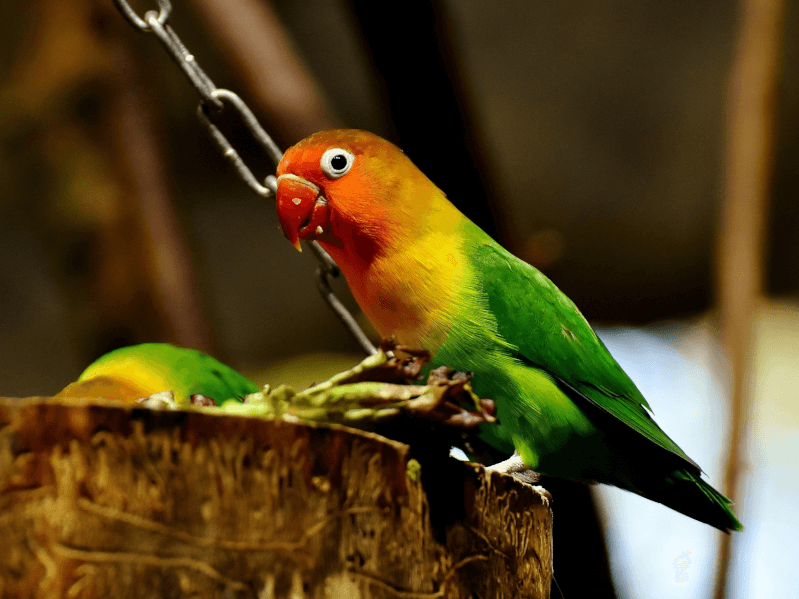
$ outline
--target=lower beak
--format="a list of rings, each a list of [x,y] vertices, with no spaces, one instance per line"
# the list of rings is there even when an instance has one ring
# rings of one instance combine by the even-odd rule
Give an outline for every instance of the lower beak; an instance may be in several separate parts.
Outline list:
[[[301,252],[300,239],[308,239],[327,225],[327,202],[320,194],[320,188],[314,184],[300,177],[288,174],[279,176],[276,198],[277,213],[284,236]]]

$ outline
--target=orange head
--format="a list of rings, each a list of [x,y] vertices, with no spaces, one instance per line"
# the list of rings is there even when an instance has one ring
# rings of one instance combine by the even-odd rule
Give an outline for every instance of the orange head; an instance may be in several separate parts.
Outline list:
[[[354,130],[333,130],[314,134],[287,150],[278,166],[277,211],[284,234],[299,249],[299,240],[318,240],[341,269],[356,300],[382,336],[394,335],[401,343],[420,346],[447,322],[449,303],[460,283],[464,270],[457,249],[464,217],[435,185],[394,145],[370,133]]]
[[[420,190],[428,189],[438,191],[429,181],[396,146],[371,133],[357,130],[331,130],[314,134],[287,150],[278,166],[277,211],[283,233],[300,250],[299,240],[316,240],[366,257],[389,245],[391,240],[408,225],[418,228],[418,216],[430,199],[430,194]]]

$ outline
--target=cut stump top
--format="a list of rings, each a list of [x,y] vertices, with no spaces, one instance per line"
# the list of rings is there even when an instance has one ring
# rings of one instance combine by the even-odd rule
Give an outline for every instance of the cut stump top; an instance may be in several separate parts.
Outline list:
[[[552,569],[552,515],[547,495],[512,478],[443,456],[413,460],[410,447],[375,434],[335,425],[323,426],[205,412],[152,410],[111,401],[84,402],[44,398],[0,399],[0,589],[0,597],[287,597],[352,598],[515,597],[548,598]]]

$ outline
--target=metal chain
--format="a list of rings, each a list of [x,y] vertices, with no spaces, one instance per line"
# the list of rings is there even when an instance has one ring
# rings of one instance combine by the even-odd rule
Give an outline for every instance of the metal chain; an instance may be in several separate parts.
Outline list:
[[[194,56],[187,49],[167,22],[172,8],[170,0],[157,0],[159,11],[148,11],[142,20],[125,0],[113,0],[115,5],[130,24],[141,31],[155,35],[201,96],[197,111],[197,116],[219,148],[223,155],[233,166],[239,175],[255,193],[265,198],[275,196],[277,184],[274,174],[266,176],[261,184],[226,137],[209,118],[209,110],[219,113],[229,105],[238,113],[247,128],[276,166],[282,157],[282,152],[260,124],[245,102],[231,90],[217,88],[212,81],[199,66]],[[330,307],[342,321],[367,354],[376,354],[376,349],[350,313],[332,290],[331,280],[340,276],[340,271],[330,256],[316,241],[311,241],[309,245],[319,262],[316,277],[319,292]]]

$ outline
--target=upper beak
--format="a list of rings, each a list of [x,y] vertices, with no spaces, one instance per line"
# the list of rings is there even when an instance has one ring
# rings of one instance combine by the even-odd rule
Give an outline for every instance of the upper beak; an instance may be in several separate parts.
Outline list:
[[[314,184],[302,178],[292,174],[282,174],[277,180],[278,184],[276,198],[277,213],[284,234],[294,247],[301,251],[300,238],[307,239],[322,229],[327,226],[327,202],[324,197],[320,195],[320,188]]]

